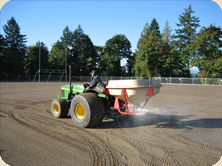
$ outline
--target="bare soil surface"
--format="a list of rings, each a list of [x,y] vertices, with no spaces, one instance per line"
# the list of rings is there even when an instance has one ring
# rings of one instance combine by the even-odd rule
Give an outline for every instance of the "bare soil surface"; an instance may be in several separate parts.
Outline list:
[[[167,85],[163,85],[159,94],[150,99],[147,105],[148,113],[146,116],[138,116],[132,119],[125,121],[116,122],[110,119],[104,120],[102,124],[95,128],[82,129],[74,126],[70,116],[63,119],[57,119],[52,116],[50,109],[51,101],[56,98],[60,91],[60,86],[65,83],[0,83],[0,151],[2,159],[8,164],[13,166],[66,165],[84,166],[89,165],[136,165],[140,166],[147,165],[197,165],[210,166],[218,162],[222,154],[222,86]]]

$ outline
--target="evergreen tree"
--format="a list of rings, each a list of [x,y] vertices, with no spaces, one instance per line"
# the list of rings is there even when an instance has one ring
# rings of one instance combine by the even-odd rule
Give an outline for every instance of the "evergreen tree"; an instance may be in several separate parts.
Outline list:
[[[89,75],[89,74],[92,70],[93,69],[97,70],[97,63],[98,58],[97,57],[97,53],[95,48],[91,40],[88,35],[84,34],[81,39],[81,46],[80,50],[81,53],[79,57],[80,62],[79,60],[80,72],[82,69],[82,74],[85,75]]]
[[[49,58],[50,68],[55,69],[59,69],[64,70],[65,68],[65,50],[64,46],[62,42],[58,40],[54,45],[53,43],[51,50],[49,54]]]
[[[130,42],[125,35],[119,34],[114,36],[106,42],[106,44],[103,49],[102,52],[100,67],[100,71],[101,70],[103,75],[107,75],[118,76],[123,74],[121,65],[121,61],[123,58],[127,58],[131,56],[131,44]]]
[[[151,27],[147,22],[141,34],[141,38],[139,40],[137,45],[137,49],[135,59],[135,75],[139,77],[150,77],[159,76],[161,75],[162,61],[162,45],[160,33],[159,29],[159,25],[156,20],[155,18],[152,20]]]
[[[170,26],[169,25],[168,19],[165,24],[165,26],[163,30],[163,35],[162,39],[163,37],[163,42],[166,43],[168,43],[170,45],[172,41],[172,37],[171,34],[172,30]]]
[[[141,33],[141,36],[137,44],[137,48],[142,47],[140,46],[144,43],[143,42],[148,35],[150,35],[150,27],[148,23],[146,23]]]
[[[181,72],[181,67],[180,63],[181,63],[180,59],[177,53],[177,51],[175,47],[172,43],[172,39],[173,41],[171,34],[172,30],[169,24],[168,20],[167,19],[165,26],[163,30],[162,39],[162,46],[160,52],[162,54],[161,59],[162,67],[160,68],[161,72],[161,76],[166,77],[179,76]]]
[[[27,47],[28,52],[27,50],[26,61],[26,70],[28,74],[34,75],[39,69],[39,50],[41,53],[41,69],[49,69],[50,67],[49,68],[48,56],[49,52],[47,47],[46,46],[43,42],[37,42],[36,45]]]
[[[179,50],[180,57],[182,61],[184,67],[183,76],[189,77],[190,75],[190,70],[189,72],[190,67],[190,63],[192,58],[194,54],[194,52],[191,47],[191,46],[195,39],[197,35],[196,30],[197,27],[199,27],[199,18],[192,15],[194,12],[192,9],[191,5],[189,5],[188,9],[185,9],[185,12],[182,13],[182,15],[179,15],[179,19],[180,23],[177,24],[178,28],[178,29],[174,30],[176,31],[176,35],[174,37],[175,41],[175,45],[176,45],[178,50]]]
[[[100,59],[102,55],[103,46],[94,46],[97,54],[96,62],[97,60],[97,68],[99,68]]]
[[[203,27],[197,37],[193,45],[193,48],[196,52],[196,56],[192,63],[194,65],[198,67],[200,72],[199,77],[201,77],[206,78],[204,77],[213,78],[221,78],[222,76],[222,31],[220,27],[215,27],[217,26],[209,25],[211,26],[207,28]]]
[[[3,35],[0,34],[0,69],[1,73],[7,68],[6,59],[5,51],[6,47],[5,39],[4,39]]]
[[[24,68],[26,49],[26,44],[25,46],[26,40],[26,35],[22,35],[20,32],[20,28],[18,24],[15,20],[13,16],[7,23],[7,25],[5,25],[4,24],[3,29],[5,33],[5,41],[6,47],[4,53],[5,60],[6,66],[3,70],[5,73],[12,74],[20,74],[24,73]]]
[[[88,35],[84,34],[84,33],[80,25],[79,25],[77,29],[76,29],[73,34],[72,53],[72,57],[71,63],[73,67],[74,65],[73,70],[76,74],[77,75],[89,75],[92,69],[96,69],[98,65],[97,66],[98,60],[98,55],[94,46],[91,40]]]
[[[68,26],[66,26],[63,31],[63,34],[60,38],[61,41],[64,46],[64,48],[67,47],[71,46],[73,41],[73,35],[71,31]]]
[[[66,26],[63,31],[63,35],[60,38],[61,42],[60,43],[56,43],[58,47],[55,49],[58,49],[59,47],[58,53],[54,52],[53,53],[54,55],[58,55],[58,59],[60,59],[61,60],[59,64],[57,63],[61,69],[65,69],[65,67],[67,71],[68,69],[68,62],[72,62],[73,60],[72,53],[71,49],[73,41],[73,34],[71,30],[70,30],[68,26]],[[59,45],[62,44],[62,47]],[[63,55],[60,54],[64,53],[63,54]]]
[[[129,57],[128,55],[126,67],[127,71],[127,75],[130,76],[134,76],[135,74],[134,66],[135,62],[135,53],[132,53]]]
[[[94,46],[91,40],[88,35],[84,34],[84,33],[80,25],[79,25],[77,29],[72,33],[68,26],[67,25],[63,31],[63,35],[60,38],[53,46],[49,55],[49,61],[52,68],[60,69],[64,69],[65,67],[65,56],[67,50],[67,66],[70,65],[72,66],[72,73],[76,75],[89,75],[89,74],[93,68],[94,69],[98,67],[98,55]]]
[[[71,49],[73,41],[73,34],[71,30],[70,30],[68,26],[66,26],[63,31],[63,34],[60,38],[52,47],[49,55],[49,59],[50,67],[53,69],[59,69],[64,70],[65,68],[65,60],[68,62],[66,62],[67,64],[66,68],[68,71],[68,64],[72,65],[71,64],[71,63],[73,60],[72,53]]]
[[[154,35],[156,35],[156,37],[160,37],[160,34],[159,25],[156,19],[154,17],[150,25],[150,32]]]

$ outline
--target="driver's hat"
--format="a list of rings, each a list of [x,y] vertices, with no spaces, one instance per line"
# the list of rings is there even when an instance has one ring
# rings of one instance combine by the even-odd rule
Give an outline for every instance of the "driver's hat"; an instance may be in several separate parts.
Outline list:
[[[90,74],[94,76],[96,72],[95,70],[92,70]]]

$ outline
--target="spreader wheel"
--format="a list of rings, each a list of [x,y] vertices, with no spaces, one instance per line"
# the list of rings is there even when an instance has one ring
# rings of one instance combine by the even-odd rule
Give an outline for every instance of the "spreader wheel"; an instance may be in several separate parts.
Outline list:
[[[54,99],[51,104],[51,111],[53,116],[57,118],[65,118],[67,116],[69,108],[68,109],[68,104],[66,100],[62,99]]]
[[[92,127],[97,125],[102,122],[102,121],[104,117],[104,106],[103,102],[101,98],[96,95],[98,94],[90,93],[82,93],[82,94],[75,96],[72,100],[70,109],[70,113],[73,121],[76,126],[81,127]]]

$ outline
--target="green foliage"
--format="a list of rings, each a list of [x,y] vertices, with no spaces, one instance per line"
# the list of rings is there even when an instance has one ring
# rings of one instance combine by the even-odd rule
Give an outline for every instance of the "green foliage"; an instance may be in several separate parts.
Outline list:
[[[3,35],[0,34],[0,71],[3,72],[7,67],[7,62],[6,64],[7,60],[6,62],[6,56],[4,52],[6,47],[5,39],[4,39]]]
[[[89,75],[92,69],[96,69],[98,65],[98,60],[99,60],[97,52],[91,40],[88,35],[84,34],[84,33],[80,25],[79,25],[77,29],[75,29],[73,33],[70,30],[67,25],[63,31],[63,35],[60,37],[60,41],[57,41],[52,47],[51,51],[49,55],[49,61],[51,65],[52,68],[59,69],[65,69],[65,58],[66,52],[65,52],[67,49],[67,66],[70,65],[72,66],[72,72],[76,75]]]
[[[40,51],[41,65],[40,69],[47,69],[49,68],[48,55],[49,54],[48,49],[43,42],[39,43],[39,42],[35,44],[37,45],[27,47],[28,52],[27,50],[26,61],[26,70],[28,74],[34,75],[39,68],[39,53]]]
[[[98,57],[98,55],[94,46],[91,40],[88,35],[84,34],[82,29],[80,25],[79,25],[77,29],[74,31],[73,36],[72,52],[74,57],[72,62],[72,66],[75,66],[75,70],[77,75],[89,75],[92,69],[97,69]]]
[[[116,76],[124,74],[122,73],[121,60],[124,58],[128,58],[131,56],[131,52],[130,47],[131,49],[131,44],[129,40],[127,39],[125,35],[120,34],[114,36],[105,43],[107,44],[103,47],[100,65],[101,74],[104,75],[111,75]]]
[[[13,17],[7,22],[7,25],[5,25],[4,24],[3,29],[5,33],[4,42],[2,37],[1,41],[5,43],[4,51],[2,50],[4,54],[2,55],[1,59],[4,59],[4,63],[5,67],[1,71],[10,74],[21,74],[24,72],[24,68],[26,49],[26,44],[25,46],[26,40],[26,35],[22,35],[20,32],[20,28],[18,24]]]
[[[66,66],[67,71],[68,69],[68,64],[72,65],[69,63],[68,62],[72,62],[72,58],[73,60],[71,49],[73,41],[73,34],[69,28],[70,27],[66,26],[63,31],[63,34],[57,42],[53,44],[53,45],[50,52],[49,57],[50,68],[54,69],[58,69],[65,70],[65,61],[67,62]]]
[[[168,19],[165,24],[165,26],[163,30],[162,39],[164,43],[171,44],[172,40],[172,38],[171,34],[172,30],[170,26],[169,25]]]
[[[197,34],[196,33],[196,28],[199,27],[199,23],[200,21],[198,17],[193,16],[191,15],[195,12],[192,9],[191,5],[188,7],[189,8],[184,10],[186,11],[181,14],[183,15],[179,15],[179,19],[180,23],[177,24],[178,28],[178,29],[174,30],[176,31],[176,35],[174,37],[175,40],[174,43],[177,47],[177,50],[179,50],[180,57],[182,61],[184,68],[184,76],[190,77],[190,73],[189,70],[191,66],[190,65],[191,60],[194,54],[194,52],[191,48],[191,46],[195,39]]]
[[[73,35],[71,31],[67,25],[63,31],[63,36],[60,37],[61,43],[62,43],[64,47],[71,46],[73,41]]]
[[[132,53],[129,57],[128,55],[126,67],[126,73],[125,71],[126,75],[130,76],[134,76],[135,74],[134,66],[135,62],[135,53]]]
[[[183,76],[185,72],[184,69],[184,65],[182,64],[182,60],[179,55],[179,51],[178,51],[176,46],[173,43],[173,38],[171,34],[172,31],[169,25],[168,21],[167,21],[163,30],[162,39],[162,52],[161,63],[162,65],[160,67],[161,72],[161,76],[166,77],[179,76]]]
[[[95,46],[94,44],[94,47],[96,51],[97,55],[97,59],[95,60],[99,63],[97,63],[97,68],[98,66],[100,61],[101,55],[102,57],[102,53],[103,47],[101,46]]]
[[[55,69],[59,69],[64,70],[65,66],[65,49],[62,42],[58,41],[53,45],[52,46],[51,50],[49,54],[49,58],[50,68]]]
[[[216,27],[212,25],[211,24],[209,28],[207,28],[203,27],[197,37],[193,45],[193,50],[197,51],[196,52],[196,55],[192,63],[194,65],[198,67],[200,71],[199,77],[206,77],[211,78],[222,77],[222,31],[220,27]]]
[[[135,75],[138,77],[156,77],[160,76],[165,77],[179,76],[183,76],[187,74],[184,70],[185,66],[183,65],[182,60],[179,55],[179,51],[178,51],[176,46],[174,45],[172,40],[171,31],[172,31],[167,20],[165,27],[163,31],[163,34],[159,34],[159,26],[155,18],[153,20],[151,24],[153,25],[151,26],[147,23],[144,28],[141,34],[141,38],[139,40],[137,47],[138,49],[136,53],[135,62]]]
[[[154,18],[151,23],[150,25],[150,29],[149,27],[151,33],[157,36],[158,37],[160,37],[160,34],[159,25],[156,19]]]
[[[152,24],[152,26],[148,26],[150,25],[147,23],[144,28],[141,34],[141,38],[139,39],[137,47],[138,49],[136,53],[135,62],[135,75],[138,77],[149,77],[160,76],[161,56],[160,50],[162,45],[161,44],[161,38],[159,34],[159,26],[155,19],[153,19]]]

